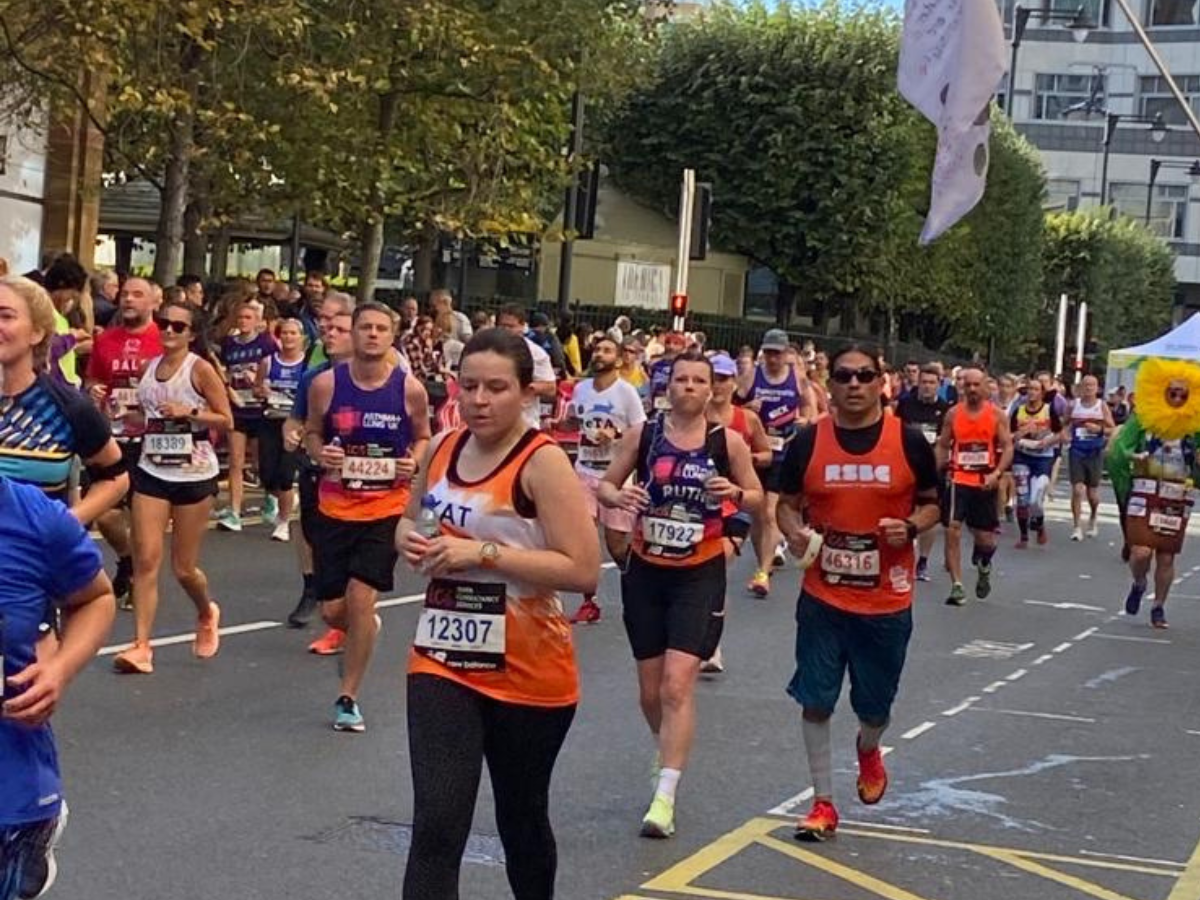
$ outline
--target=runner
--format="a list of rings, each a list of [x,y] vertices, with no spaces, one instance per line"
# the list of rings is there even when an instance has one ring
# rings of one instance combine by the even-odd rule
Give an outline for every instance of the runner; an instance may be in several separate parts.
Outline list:
[[[920,369],[915,389],[902,396],[897,406],[897,414],[903,424],[918,428],[932,448],[937,442],[950,404],[939,398],[940,376],[938,368],[934,366],[925,366]],[[918,557],[915,576],[917,581],[929,582],[928,560],[936,539],[936,529],[932,528],[922,532],[918,539]]]
[[[88,364],[86,384],[93,399],[110,420],[112,432],[123,453],[126,471],[132,476],[140,455],[144,420],[138,405],[137,388],[147,363],[164,351],[159,332],[151,317],[157,305],[155,285],[145,279],[131,276],[122,285],[119,296],[118,323],[100,333],[96,339]],[[114,591],[123,608],[133,608],[130,601],[133,567],[128,510],[133,495],[127,494],[120,508],[101,515],[97,521],[98,528],[117,556],[117,567],[112,580]]]
[[[67,686],[95,656],[110,630],[115,613],[115,599],[96,544],[64,506],[45,496],[39,488],[0,477],[0,705],[0,900],[27,900],[44,895],[56,879],[55,846],[68,820],[51,720]],[[39,658],[42,625],[51,606],[61,610],[63,627],[57,649],[49,658]]]
[[[290,450],[285,446],[284,424],[295,405],[296,396],[305,366],[304,332],[301,322],[295,318],[281,319],[278,329],[280,351],[260,361],[254,389],[256,399],[263,403],[263,421],[258,431],[259,453],[259,471],[265,496],[274,498],[276,516],[271,539],[282,542],[290,541],[290,521],[293,505],[297,460],[294,446]]]
[[[1019,382],[1015,375],[1006,372],[998,380],[998,394],[994,402],[1008,420],[1012,413],[1022,401],[1019,391]],[[1011,470],[1002,472],[998,495],[998,502],[1006,522],[1011,523],[1015,521],[1015,502],[1016,492]]]
[[[228,435],[228,474],[230,506],[217,518],[218,526],[226,531],[239,532],[243,529],[241,515],[244,498],[244,477],[248,445],[257,439],[263,427],[264,402],[255,392],[262,360],[269,360],[278,348],[274,339],[260,328],[261,318],[257,309],[249,302],[237,309],[234,333],[224,338],[221,345],[220,354],[233,411],[234,429]],[[273,527],[278,514],[277,498],[266,492],[262,514],[265,523]]]
[[[788,445],[794,437],[797,427],[815,416],[816,400],[805,375],[787,365],[785,355],[790,347],[786,331],[771,328],[764,336],[761,347],[763,361],[760,365],[740,376],[737,391],[740,402],[759,415],[766,429],[773,454],[771,465],[759,472],[766,499],[761,515],[755,517],[751,534],[759,565],[747,589],[759,597],[766,597],[770,590],[770,571],[785,564],[784,547],[776,522],[775,509],[779,494],[780,467]]]
[[[1125,602],[1125,614],[1136,617],[1146,594],[1150,566],[1154,565],[1154,593],[1150,613],[1152,627],[1166,629],[1165,606],[1175,575],[1175,558],[1182,549],[1194,499],[1194,485],[1197,474],[1197,448],[1200,444],[1200,367],[1189,361],[1148,358],[1140,364],[1136,378],[1136,406],[1110,445],[1107,467],[1120,506],[1126,510],[1127,539],[1130,546],[1129,565],[1133,581]]]
[[[1110,410],[1099,395],[1099,381],[1094,375],[1085,375],[1080,384],[1079,396],[1070,405],[1069,422],[1070,447],[1069,454],[1069,473],[1072,486],[1072,511],[1074,528],[1071,537],[1071,541],[1083,541],[1085,533],[1081,523],[1083,498],[1087,498],[1091,510],[1086,535],[1093,538],[1098,535],[1097,519],[1100,500],[1100,488],[1106,443],[1115,428]]]
[[[395,337],[396,316],[386,305],[370,300],[357,305],[352,316],[353,355],[349,361],[315,377],[309,390],[305,443],[310,457],[322,465],[313,549],[316,591],[325,623],[345,633],[345,657],[333,726],[338,731],[361,733],[366,727],[357,699],[381,625],[374,611],[379,593],[392,590],[397,553],[393,542],[397,524],[411,496],[411,482],[429,441],[429,414],[425,390],[415,378],[410,378],[389,359]]]
[[[770,465],[772,453],[765,429],[754,411],[733,404],[738,365],[723,351],[711,357],[713,368],[713,394],[706,411],[708,421],[740,436],[750,449],[752,461],[756,468],[764,468]],[[741,550],[752,526],[752,515],[740,510],[732,500],[727,500],[723,507],[725,556],[727,570]],[[719,674],[725,670],[722,648],[719,644],[712,655],[701,664],[701,674]]]
[[[320,306],[317,326],[322,337],[318,346],[322,362],[312,365],[311,360],[319,355],[315,350],[310,353],[310,366],[302,377],[292,410],[283,428],[285,450],[292,452],[301,449],[307,420],[309,391],[314,379],[337,363],[347,360],[352,353],[351,324],[355,298],[340,292],[334,292],[325,297]],[[317,519],[320,466],[301,451],[298,455],[298,474],[299,516],[302,540],[296,543],[303,584],[301,597],[287,619],[288,626],[297,629],[306,627],[317,608],[312,549]],[[331,655],[343,652],[344,632],[331,628],[309,645],[309,651],[318,655]]]
[[[668,394],[672,409],[629,431],[605,475],[597,496],[602,504],[642,516],[622,584],[625,626],[637,666],[642,711],[657,744],[654,798],[642,824],[642,836],[664,838],[673,835],[676,788],[687,762],[695,730],[694,688],[701,662],[711,657],[719,644],[724,618],[726,567],[723,542],[724,500],[730,500],[743,510],[754,511],[761,505],[762,493],[747,446],[741,439],[729,439],[724,427],[709,425],[704,415],[712,393],[713,365],[701,354],[689,351],[675,358]]]
[[[899,684],[912,627],[913,541],[938,523],[938,479],[935,456],[923,433],[884,413],[878,353],[854,343],[832,356],[829,384],[838,413],[802,430],[789,449],[783,465],[779,522],[793,552],[801,560],[819,550],[819,558],[805,571],[797,607],[796,670],[787,691],[803,707],[802,728],[814,793],[813,807],[796,825],[796,839],[821,842],[834,834],[839,822],[832,791],[831,719],[848,669],[851,705],[860,723],[857,741],[859,799],[867,805],[880,802],[889,783],[879,747]]]
[[[1015,448],[1013,463],[1013,476],[1017,494],[1017,519],[1021,534],[1016,549],[1027,549],[1030,529],[1036,533],[1039,546],[1048,543],[1048,534],[1045,527],[1044,503],[1057,457],[1057,449],[1062,442],[1063,423],[1053,406],[1044,400],[1042,383],[1037,379],[1030,379],[1025,402],[1016,408],[1009,419]]]
[[[137,390],[138,405],[145,415],[143,451],[133,474],[133,516],[135,637],[132,645],[114,658],[115,671],[126,674],[152,674],[154,653],[150,645],[159,600],[158,577],[162,562],[165,534],[171,524],[171,562],[175,577],[198,611],[193,653],[199,659],[210,659],[218,653],[220,609],[209,594],[207,577],[198,564],[213,499],[218,490],[219,465],[209,437],[211,430],[226,431],[233,425],[226,388],[215,368],[207,360],[202,313],[184,301],[167,301],[156,315],[165,353],[149,362]]]
[[[128,491],[129,478],[120,448],[112,438],[107,419],[80,392],[66,388],[44,372],[54,331],[54,309],[48,294],[34,282],[13,276],[0,279],[0,436],[0,475],[41,488],[50,498],[70,504],[70,473],[77,455],[84,462],[91,486],[86,496],[74,505],[72,512],[85,526],[118,505]]]
[[[527,428],[522,409],[532,395],[533,361],[526,343],[503,329],[488,329],[474,333],[462,355],[460,406],[465,427],[437,435],[396,536],[407,561],[431,578],[409,661],[407,711],[414,793],[413,834],[403,889],[404,900],[457,900],[460,866],[471,828],[483,761],[487,761],[509,882],[517,900],[549,899],[555,893],[556,849],[548,813],[550,784],[555,761],[571,724],[580,692],[570,629],[555,591],[592,593],[596,588],[601,557],[592,524],[578,514],[585,495],[565,453],[546,436]]]
[[[530,349],[534,362],[533,398],[529,403],[526,410],[526,422],[531,428],[540,429],[544,418],[554,417],[557,387],[553,367],[548,353],[528,337],[525,311],[521,307],[514,305],[507,305],[497,313],[496,326],[523,337]]]
[[[599,484],[627,431],[645,421],[646,416],[636,389],[619,377],[620,349],[607,334],[594,344],[590,365],[593,377],[576,382],[569,406],[568,421],[579,422],[580,441],[575,467],[576,474],[584,487],[591,518],[600,525],[606,547],[611,558],[621,564],[629,553],[629,541],[634,525],[634,516],[625,511],[601,506],[596,499]],[[594,624],[601,620],[601,609],[594,594],[585,594],[582,604],[571,619],[572,624]],[[575,427],[568,423],[567,431]]]
[[[977,568],[976,598],[983,599],[990,595],[992,563],[996,548],[996,533],[999,527],[997,494],[1000,476],[1011,464],[1013,450],[1008,418],[987,400],[984,391],[984,373],[978,366],[967,366],[962,371],[963,401],[948,410],[936,449],[939,472],[949,472],[945,496],[942,501],[942,523],[945,527],[946,566],[953,583],[947,605],[962,606],[966,600],[962,580],[961,542],[964,523],[971,531],[973,538],[972,564]]]
[[[671,331],[662,336],[663,353],[649,365],[649,381],[647,405],[649,411],[664,411],[670,408],[670,402],[667,395],[671,369],[674,359],[686,348],[686,337],[679,332]]]

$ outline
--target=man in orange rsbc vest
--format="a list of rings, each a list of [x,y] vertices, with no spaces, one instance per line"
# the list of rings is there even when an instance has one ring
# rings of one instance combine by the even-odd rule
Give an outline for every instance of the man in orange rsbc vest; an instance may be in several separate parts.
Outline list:
[[[979,366],[966,366],[961,370],[962,390],[959,403],[947,413],[936,449],[939,471],[946,470],[947,483],[943,500],[943,523],[946,527],[945,542],[946,564],[953,583],[947,605],[960,606],[966,602],[962,581],[961,539],[963,524],[972,531],[974,542],[972,561],[977,568],[976,597],[983,600],[990,594],[992,564],[999,525],[998,493],[1000,478],[1012,465],[1013,445],[1008,415],[992,404],[986,390],[986,375]]]
[[[878,803],[888,784],[879,744],[898,688],[912,626],[911,607],[915,574],[914,538],[939,523],[938,482],[934,451],[920,430],[884,413],[881,399],[883,384],[878,352],[852,343],[832,357],[829,385],[836,413],[800,430],[782,462],[778,524],[794,554],[803,561],[812,558],[803,580],[797,611],[796,672],[787,690],[803,707],[803,735],[814,787],[814,806],[797,825],[796,838],[818,842],[835,833],[839,818],[832,801],[831,717],[848,669],[852,707],[860,722],[857,745],[859,768],[858,795],[865,804]]]

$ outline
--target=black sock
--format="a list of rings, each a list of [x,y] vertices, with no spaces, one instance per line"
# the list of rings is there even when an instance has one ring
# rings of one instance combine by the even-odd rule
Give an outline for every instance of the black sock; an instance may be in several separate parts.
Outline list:
[[[977,545],[974,551],[974,555],[977,561],[977,565],[981,567],[990,567],[995,552],[995,548],[985,548]]]
[[[1023,541],[1028,539],[1030,523],[1028,517],[1024,517],[1018,516],[1018,522],[1021,538]]]
[[[920,556],[918,561],[918,565],[922,567],[926,567],[929,559],[925,556]]]
[[[132,561],[132,557],[129,555],[119,556],[117,562],[117,572],[120,573],[130,574],[133,568]]]
[[[302,573],[304,589],[305,593],[313,591],[314,586],[314,577],[313,573]]]
[[[1039,532],[1044,531],[1044,516],[1039,516],[1030,520],[1030,526],[1034,531]]]

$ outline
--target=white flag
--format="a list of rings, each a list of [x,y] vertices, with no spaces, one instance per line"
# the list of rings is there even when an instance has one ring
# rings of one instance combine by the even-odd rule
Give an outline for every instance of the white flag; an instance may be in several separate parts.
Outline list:
[[[983,196],[987,176],[990,103],[1006,69],[1003,28],[995,0],[907,0],[897,83],[902,94],[938,128],[938,149],[932,180],[930,211],[922,231],[920,242],[927,245],[969,212]]]

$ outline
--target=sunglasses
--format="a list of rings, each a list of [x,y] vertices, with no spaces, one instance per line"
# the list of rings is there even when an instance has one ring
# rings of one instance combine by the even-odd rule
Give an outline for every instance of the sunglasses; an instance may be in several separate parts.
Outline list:
[[[170,331],[177,335],[181,335],[190,329],[191,324],[177,320],[173,320],[163,317],[155,317],[154,322],[160,330]]]
[[[846,369],[838,369],[831,373],[830,378],[835,382],[842,385],[847,385],[854,381],[864,385],[871,384],[880,376],[879,372],[872,368],[864,368],[856,370]]]

